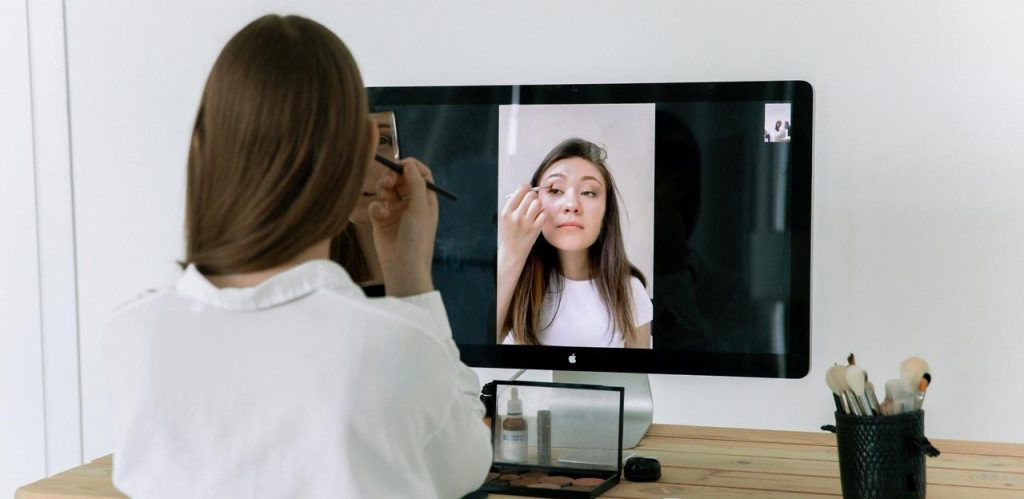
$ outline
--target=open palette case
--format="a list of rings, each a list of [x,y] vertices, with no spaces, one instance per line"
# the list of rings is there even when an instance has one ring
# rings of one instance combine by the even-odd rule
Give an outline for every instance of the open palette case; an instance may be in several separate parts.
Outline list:
[[[599,496],[619,482],[622,470],[623,388],[592,385],[507,381],[496,381],[495,386],[495,417],[492,423],[493,463],[481,492],[540,497],[571,498],[591,498]]]

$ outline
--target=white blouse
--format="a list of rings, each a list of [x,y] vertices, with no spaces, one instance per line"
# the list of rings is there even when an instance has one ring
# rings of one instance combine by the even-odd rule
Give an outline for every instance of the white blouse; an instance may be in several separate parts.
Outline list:
[[[459,497],[482,484],[492,458],[489,432],[483,423],[477,375],[461,362],[438,291],[412,297],[368,299],[338,264],[318,259],[289,269],[252,288],[216,288],[193,267],[187,269],[174,288],[150,292],[117,310],[105,329],[105,352],[111,393],[115,445],[113,481],[118,490],[132,497]]]

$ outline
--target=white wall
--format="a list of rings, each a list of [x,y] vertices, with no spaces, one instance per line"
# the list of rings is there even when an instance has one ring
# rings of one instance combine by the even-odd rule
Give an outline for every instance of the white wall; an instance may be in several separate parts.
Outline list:
[[[0,2],[0,155],[0,494],[10,496],[16,486],[38,479],[45,473],[45,446],[43,384],[37,239],[36,204],[33,151],[31,93],[27,15],[25,2]]]
[[[931,361],[935,382],[927,400],[929,436],[1024,442],[1024,428],[1014,423],[1024,408],[1020,379],[1024,368],[1015,358],[1024,347],[1024,225],[1018,219],[1023,211],[1024,153],[1018,131],[1024,111],[1023,4],[1013,1],[818,2],[785,0],[757,4],[741,0],[620,2],[610,1],[430,2],[249,2],[242,7],[190,0],[161,5],[113,0],[101,3],[67,4],[68,83],[75,218],[84,451],[86,459],[109,452],[110,440],[98,334],[103,318],[114,306],[146,288],[172,282],[181,253],[184,163],[189,132],[205,76],[221,45],[246,22],[265,12],[297,12],[321,20],[349,42],[370,85],[553,83],[805,79],[815,87],[812,368],[807,379],[791,380],[653,376],[656,422],[814,431],[830,419],[831,400],[823,382],[825,369],[853,350],[876,381],[895,376],[899,360],[914,353]],[[509,371],[481,370],[484,376],[507,376]]]

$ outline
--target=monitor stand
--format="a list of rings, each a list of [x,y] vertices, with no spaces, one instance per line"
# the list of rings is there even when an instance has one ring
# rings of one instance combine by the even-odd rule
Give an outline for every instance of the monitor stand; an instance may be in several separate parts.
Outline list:
[[[574,371],[562,371],[554,370],[552,374],[552,382],[559,383],[593,384],[608,386],[618,386],[624,388],[623,427],[623,449],[635,448],[650,428],[653,421],[653,400],[650,388],[649,375],[640,373],[618,373]]]

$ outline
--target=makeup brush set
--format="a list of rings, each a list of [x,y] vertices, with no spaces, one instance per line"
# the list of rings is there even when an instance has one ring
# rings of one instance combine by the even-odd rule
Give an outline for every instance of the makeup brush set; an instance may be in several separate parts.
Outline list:
[[[926,494],[926,474],[925,457],[937,457],[940,453],[924,435],[924,412],[921,408],[932,377],[927,362],[917,357],[906,358],[899,366],[899,378],[885,382],[885,398],[880,404],[866,371],[857,364],[852,352],[847,359],[848,365],[834,365],[826,372],[826,382],[833,394],[836,407],[835,425],[823,425],[822,429],[836,434],[841,484],[844,498],[924,498]]]
[[[900,378],[888,380],[885,384],[885,398],[879,403],[873,384],[869,381],[868,374],[864,369],[856,364],[855,356],[851,353],[847,358],[848,365],[835,364],[826,371],[826,382],[833,395],[837,410],[845,414],[860,416],[891,416],[915,411],[921,409],[932,378],[927,362],[917,357],[910,357],[901,362],[899,368]]]

